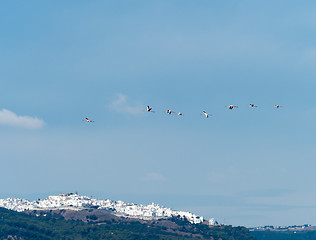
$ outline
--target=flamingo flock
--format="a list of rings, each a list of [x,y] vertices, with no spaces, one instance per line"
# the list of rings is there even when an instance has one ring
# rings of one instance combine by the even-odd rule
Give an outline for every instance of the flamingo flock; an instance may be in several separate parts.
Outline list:
[[[177,113],[169,109],[167,109],[166,112],[169,115],[174,114],[178,116],[182,116],[183,115],[182,112],[179,112]],[[205,111],[201,111],[203,112],[199,114],[205,117],[205,118],[209,118],[209,116],[213,116]],[[238,106],[236,105],[228,105],[224,107],[228,108],[229,110],[233,110],[234,108],[238,108]],[[154,113],[156,112],[152,110],[152,107],[148,106],[146,108],[146,112]],[[89,123],[93,123],[94,121],[86,117],[86,118],[81,121],[85,121]],[[257,108],[258,106],[254,104],[249,104],[249,107],[252,108]],[[277,104],[272,107],[278,108],[282,108],[283,106]]]

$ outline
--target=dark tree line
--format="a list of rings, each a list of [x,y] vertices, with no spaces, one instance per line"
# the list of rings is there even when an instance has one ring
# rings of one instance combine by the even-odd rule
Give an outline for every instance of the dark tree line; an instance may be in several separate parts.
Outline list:
[[[157,240],[183,240],[196,239],[231,240],[251,240],[255,239],[249,233],[248,229],[242,227],[220,226],[210,227],[204,224],[192,224],[187,221],[175,218],[170,220],[175,223],[178,231],[172,231],[167,227],[158,225],[159,221],[149,224],[136,221],[121,221],[85,222],[78,220],[66,220],[61,216],[57,218],[49,213],[45,216],[38,216],[21,213],[0,208],[0,239],[5,239],[9,236],[15,236],[19,239],[30,239],[35,240],[39,239],[44,240],[63,239],[67,240],[94,239],[98,240],[103,239],[109,239],[118,240],[122,239],[133,240],[146,240],[150,239]],[[97,220],[97,216],[93,215],[87,218]]]

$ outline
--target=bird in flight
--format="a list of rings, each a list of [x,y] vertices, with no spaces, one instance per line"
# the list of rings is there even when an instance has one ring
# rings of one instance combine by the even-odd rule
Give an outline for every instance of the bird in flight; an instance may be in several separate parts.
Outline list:
[[[224,106],[226,107],[230,108],[228,109],[238,108],[238,106],[230,105],[228,106]]]
[[[257,107],[256,105],[252,104],[251,104],[248,106],[252,108]]]
[[[213,116],[208,114],[208,113],[205,112],[207,111],[203,111],[201,115],[204,114],[204,115],[207,119],[209,116]]]
[[[168,109],[167,112],[169,115],[173,113],[176,113]]]
[[[151,110],[153,109],[148,106],[147,107],[147,112],[155,112]]]
[[[88,119],[87,117],[83,120],[81,121],[86,121],[90,123],[95,121]]]
[[[184,115],[180,112],[176,115],[180,116]]]
[[[273,106],[277,108],[284,107],[277,104]]]

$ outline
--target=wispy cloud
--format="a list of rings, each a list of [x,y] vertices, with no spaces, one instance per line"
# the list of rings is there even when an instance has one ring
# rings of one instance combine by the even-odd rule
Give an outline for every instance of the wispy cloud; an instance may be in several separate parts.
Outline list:
[[[152,181],[161,182],[166,180],[166,177],[163,175],[158,173],[152,172],[150,172],[146,174],[143,178],[143,180],[150,181]]]
[[[108,105],[108,108],[111,110],[121,113],[127,113],[136,115],[142,112],[142,106],[139,104],[137,104],[133,106],[128,103],[128,98],[126,95],[119,93],[114,101]]]
[[[19,116],[13,112],[10,111],[6,109],[2,109],[0,112],[0,125],[9,126],[19,127],[24,128],[35,129],[43,127],[44,123],[45,122],[41,119],[35,117],[25,116]]]

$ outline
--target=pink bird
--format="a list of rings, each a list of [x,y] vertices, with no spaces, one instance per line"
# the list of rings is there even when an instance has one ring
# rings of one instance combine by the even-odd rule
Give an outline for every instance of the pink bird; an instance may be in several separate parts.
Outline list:
[[[147,107],[147,112],[155,112],[151,110],[153,109],[148,106]]]
[[[88,119],[87,117],[82,121],[86,121],[90,123],[95,121]]]
[[[277,104],[273,106],[277,108],[284,107]]]
[[[167,112],[169,115],[173,113],[176,113],[168,109]]]
[[[201,115],[204,114],[204,115],[207,119],[209,116],[213,116],[208,114],[208,113],[205,112],[207,111],[203,111]]]
[[[238,108],[238,106],[230,105],[228,106],[224,106],[226,107],[230,108],[228,109]]]

